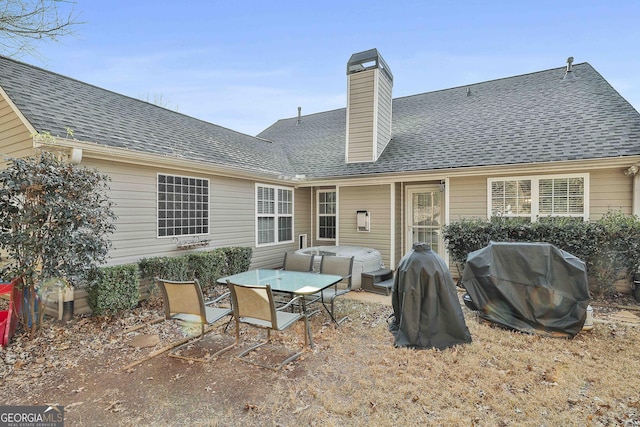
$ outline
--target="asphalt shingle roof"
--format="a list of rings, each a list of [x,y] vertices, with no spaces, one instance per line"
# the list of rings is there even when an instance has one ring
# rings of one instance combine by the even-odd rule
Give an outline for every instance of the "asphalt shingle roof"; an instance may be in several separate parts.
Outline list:
[[[392,139],[376,163],[345,164],[345,109],[303,116],[297,125],[297,118],[280,120],[258,135],[285,145],[294,169],[312,178],[472,167],[602,158],[640,154],[640,114],[623,98],[587,63],[572,66],[576,80],[563,80],[565,67],[459,87],[393,99]]]
[[[272,143],[175,112],[144,101],[122,95],[35,67],[0,56],[0,85],[26,118],[38,132],[49,132],[55,136],[66,136],[66,126],[74,130],[74,139],[103,145],[168,156],[196,160],[218,165],[237,167],[250,171],[273,173],[287,173],[288,162],[281,148]]]
[[[344,177],[366,174],[394,173],[480,166],[503,165],[640,155],[640,114],[610,86],[608,82],[587,63],[573,65],[576,80],[563,80],[565,67],[394,99],[393,108],[392,139],[377,162],[345,164],[345,127],[346,108],[303,116],[299,124],[296,117],[280,120],[259,134],[257,138],[209,123],[136,99],[122,95],[4,57],[0,57],[0,85],[37,131],[65,136],[65,126],[74,129],[74,138],[103,145],[239,168],[248,171],[290,176],[298,174],[311,178]]]

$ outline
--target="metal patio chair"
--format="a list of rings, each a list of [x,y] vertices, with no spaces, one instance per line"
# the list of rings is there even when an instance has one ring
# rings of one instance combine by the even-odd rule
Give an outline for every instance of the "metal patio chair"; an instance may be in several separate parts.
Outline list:
[[[166,319],[170,319],[193,324],[199,324],[201,328],[199,335],[169,352],[169,356],[188,360],[207,362],[214,357],[234,347],[235,343],[216,352],[209,358],[205,359],[185,356],[178,354],[181,349],[202,339],[205,334],[205,326],[214,324],[226,316],[233,314],[232,308],[213,306],[231,294],[228,292],[212,300],[205,302],[199,282],[195,279],[191,281],[174,281],[156,278],[156,282],[163,296]]]
[[[320,274],[332,274],[342,276],[343,280],[328,288],[322,291],[320,297],[323,305],[333,321],[338,325],[348,318],[348,315],[339,320],[335,319],[334,304],[336,298],[349,292],[352,290],[352,275],[353,271],[354,257],[326,256],[322,258],[320,269]]]
[[[234,317],[236,324],[236,345],[240,339],[240,324],[244,323],[251,326],[267,330],[267,336],[265,340],[253,345],[239,354],[237,358],[252,364],[277,371],[287,364],[298,358],[305,350],[312,338],[307,316],[301,312],[287,312],[286,309],[293,306],[301,297],[295,297],[282,307],[277,308],[274,302],[272,290],[270,285],[260,286],[246,286],[227,282],[231,293]],[[305,340],[304,349],[288,357],[275,367],[253,361],[245,357],[250,352],[270,342],[271,336],[271,331],[283,331],[300,320],[304,320],[305,324],[304,333]]]
[[[314,255],[308,255],[298,254],[294,251],[290,251],[285,253],[283,265],[283,270],[297,271],[304,272],[311,272],[313,269],[313,263]]]

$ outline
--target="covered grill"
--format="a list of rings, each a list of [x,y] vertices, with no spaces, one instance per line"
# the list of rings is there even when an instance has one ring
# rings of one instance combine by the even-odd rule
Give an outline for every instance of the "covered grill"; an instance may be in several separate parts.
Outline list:
[[[486,247],[468,254],[463,274],[462,282],[471,300],[465,299],[469,306],[477,309],[481,318],[502,326],[528,333],[535,333],[552,336],[573,337],[582,329],[586,318],[589,299],[587,271],[584,262],[572,255],[548,243],[498,243],[492,242]]]
[[[453,279],[444,260],[425,243],[415,243],[412,249],[401,259],[396,272],[392,297],[392,303],[394,311],[393,319],[390,323],[389,328],[395,338],[395,347],[432,348],[442,349],[456,345],[471,342],[471,337],[466,325]]]

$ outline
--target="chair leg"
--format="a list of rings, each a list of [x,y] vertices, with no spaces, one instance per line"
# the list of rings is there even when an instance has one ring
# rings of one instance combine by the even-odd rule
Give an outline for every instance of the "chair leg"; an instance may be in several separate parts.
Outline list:
[[[348,316],[345,316],[339,320],[337,320],[336,321],[334,308],[335,304],[335,298],[334,296],[331,300],[330,305],[330,310],[324,302],[323,303],[325,309],[330,316],[332,321],[334,322],[336,326],[338,326],[348,318]]]
[[[215,328],[210,329],[210,330],[206,332],[203,324],[201,334],[194,339],[180,345],[171,350],[168,354],[171,357],[177,358],[185,360],[207,363],[209,362],[219,355],[235,347],[238,343],[238,339],[230,345],[216,352],[207,358],[200,358],[185,356],[177,354],[183,347],[190,345],[202,340],[206,334],[214,330]],[[225,329],[226,332],[226,326]]]
[[[307,316],[302,316],[305,322],[305,329],[304,333],[305,343],[303,349],[287,358],[278,365],[274,367],[274,366],[265,365],[248,359],[243,356],[245,356],[252,351],[266,344],[270,341],[270,330],[267,330],[267,338],[264,340],[248,348],[235,357],[243,361],[260,367],[278,371],[283,367],[296,359],[306,351],[306,348],[309,344],[308,337],[312,341],[311,330]]]
[[[306,316],[304,316],[305,326],[306,331],[305,332],[305,350],[308,344],[312,348],[314,348],[314,346],[312,334],[310,326],[309,318]]]

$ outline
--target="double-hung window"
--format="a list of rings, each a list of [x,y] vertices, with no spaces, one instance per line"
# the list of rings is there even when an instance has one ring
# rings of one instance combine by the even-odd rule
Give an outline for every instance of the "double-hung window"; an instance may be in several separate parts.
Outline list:
[[[157,237],[167,237],[204,235],[209,233],[209,179],[159,174],[157,174]]]
[[[573,174],[569,175],[513,177],[505,178],[488,178],[488,217],[504,217],[521,218],[527,222],[533,222],[544,217],[573,217],[587,220],[589,215],[588,209],[589,203],[588,194],[589,174]]]
[[[336,191],[332,190],[320,190],[317,194],[318,222],[318,230],[317,239],[336,239]]]
[[[289,188],[265,185],[256,185],[256,228],[257,232],[256,241],[257,246],[289,242],[293,242],[293,190]]]

